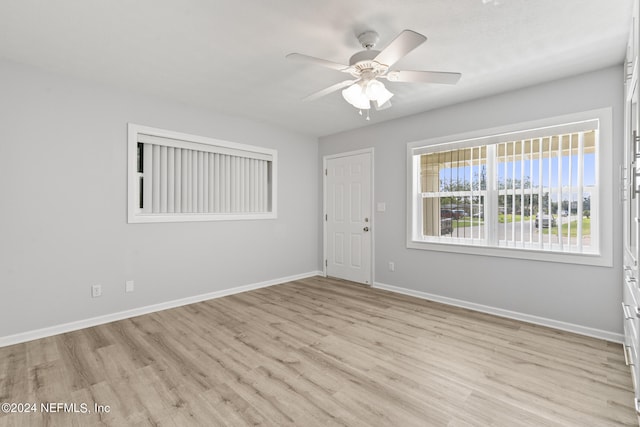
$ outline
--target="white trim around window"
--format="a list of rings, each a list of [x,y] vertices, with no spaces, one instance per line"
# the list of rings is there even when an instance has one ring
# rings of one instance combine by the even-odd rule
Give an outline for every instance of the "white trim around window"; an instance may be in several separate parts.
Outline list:
[[[589,111],[407,143],[407,219],[406,242],[408,248],[501,257],[602,266],[612,266],[614,188],[612,108]],[[587,184],[569,177],[567,186],[562,177],[571,171],[572,175],[581,175],[586,151],[590,154],[593,183]],[[588,207],[593,216],[589,223],[589,246],[582,247],[583,220],[576,220],[583,217]],[[459,227],[449,226],[446,217],[458,219],[458,215],[468,218]],[[443,175],[445,170],[466,174],[464,178],[453,177],[447,181]],[[583,198],[589,193],[591,206],[583,206]],[[551,157],[556,158],[552,176]],[[461,235],[462,227],[466,227],[466,235]],[[452,199],[461,204],[454,207]],[[542,161],[547,162],[543,173]],[[483,179],[479,178],[481,164]],[[437,156],[451,156],[443,160]],[[551,233],[557,236],[553,243]]]
[[[277,150],[270,149],[138,125],[129,123],[128,128],[128,223],[157,222],[175,222],[272,219],[277,218]]]

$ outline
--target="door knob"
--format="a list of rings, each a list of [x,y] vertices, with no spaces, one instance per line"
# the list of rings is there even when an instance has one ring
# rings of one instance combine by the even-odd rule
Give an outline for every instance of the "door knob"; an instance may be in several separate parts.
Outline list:
[[[365,227],[364,226],[363,231],[368,232],[369,231],[369,227]]]

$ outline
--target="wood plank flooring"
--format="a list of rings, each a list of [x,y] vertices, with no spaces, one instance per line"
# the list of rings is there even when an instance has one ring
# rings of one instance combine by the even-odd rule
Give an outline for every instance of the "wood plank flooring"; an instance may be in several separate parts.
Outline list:
[[[344,281],[315,277],[177,308],[0,349],[0,402],[36,403],[37,412],[0,414],[0,426],[183,426],[252,425],[281,426],[591,426],[638,425],[634,410],[631,378],[621,345],[374,289]],[[41,411],[42,403],[76,404],[54,413]],[[95,412],[94,404],[109,405],[110,411]]]

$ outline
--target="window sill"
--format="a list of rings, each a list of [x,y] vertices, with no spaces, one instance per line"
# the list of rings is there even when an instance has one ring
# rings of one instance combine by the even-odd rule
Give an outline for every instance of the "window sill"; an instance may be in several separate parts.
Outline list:
[[[212,221],[229,221],[252,220],[277,219],[277,212],[269,212],[267,213],[245,213],[247,214],[231,213],[201,214],[197,213],[165,214],[135,214],[128,217],[128,223],[152,223],[175,222],[189,222]]]
[[[553,262],[558,263],[575,264],[605,267],[612,267],[612,257],[595,253],[576,254],[516,248],[507,248],[472,245],[441,243],[407,240],[407,249],[413,249],[473,255],[520,259],[531,261]]]

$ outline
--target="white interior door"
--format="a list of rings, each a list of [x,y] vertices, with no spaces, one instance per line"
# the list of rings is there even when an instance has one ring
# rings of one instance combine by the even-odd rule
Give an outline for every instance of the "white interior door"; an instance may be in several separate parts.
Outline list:
[[[325,250],[326,258],[325,263],[326,275],[371,285],[372,277],[372,219],[371,215],[372,189],[372,156],[370,152],[334,157],[326,159],[325,182]]]

